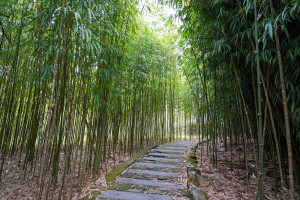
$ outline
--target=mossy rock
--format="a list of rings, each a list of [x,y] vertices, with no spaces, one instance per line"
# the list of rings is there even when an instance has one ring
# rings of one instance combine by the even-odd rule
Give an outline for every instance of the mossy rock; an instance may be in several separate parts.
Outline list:
[[[189,156],[188,161],[192,163],[196,163],[197,165],[198,161],[197,160],[190,157]]]
[[[193,165],[191,166],[197,167],[197,164],[196,163],[188,162],[188,165]]]
[[[193,200],[208,200],[208,198],[206,192],[202,189],[192,184],[188,184],[188,196]]]
[[[197,160],[196,154],[193,153],[189,155],[189,157],[195,160]]]
[[[198,188],[200,185],[200,181],[199,180],[194,178],[195,177],[188,177],[187,182],[188,185],[190,183],[197,186]]]

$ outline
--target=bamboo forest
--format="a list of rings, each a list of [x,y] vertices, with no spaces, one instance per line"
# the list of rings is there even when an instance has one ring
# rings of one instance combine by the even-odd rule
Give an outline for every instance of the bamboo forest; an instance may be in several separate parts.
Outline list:
[[[0,0],[0,199],[110,199],[157,200],[164,199],[225,200],[300,199],[300,0],[44,0]]]

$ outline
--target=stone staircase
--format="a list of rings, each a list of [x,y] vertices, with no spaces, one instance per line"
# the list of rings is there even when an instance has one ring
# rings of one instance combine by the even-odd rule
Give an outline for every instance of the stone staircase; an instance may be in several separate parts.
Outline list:
[[[97,198],[97,200],[111,199],[120,200],[164,200],[183,199],[187,199],[186,184],[186,164],[189,151],[199,140],[191,140],[189,141],[183,141],[165,144],[152,149],[125,171],[116,179],[108,189]]]

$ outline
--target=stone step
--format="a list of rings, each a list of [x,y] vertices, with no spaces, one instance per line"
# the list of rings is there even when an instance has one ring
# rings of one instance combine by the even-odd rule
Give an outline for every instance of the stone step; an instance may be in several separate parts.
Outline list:
[[[148,170],[152,170],[164,172],[178,173],[182,173],[181,172],[183,168],[183,164],[182,166],[178,165],[175,165],[175,169],[174,167],[171,168],[163,166],[164,165],[171,165],[169,164],[165,164],[153,163],[145,162],[148,164],[158,164],[162,166],[150,166],[144,165],[146,166],[140,165],[135,165],[130,168],[133,169]]]
[[[99,200],[103,200],[107,199],[114,200],[172,200],[174,199],[170,196],[163,195],[149,194],[140,193],[130,192],[116,191],[110,190],[106,190],[101,196],[96,199]]]
[[[184,147],[179,147],[165,146],[160,146],[156,148],[161,149],[172,150],[176,150],[185,151],[188,149]]]
[[[141,174],[157,175],[158,176],[167,176],[172,177],[177,175],[174,173],[168,172],[164,172],[152,170],[144,170],[134,169],[131,169],[127,170],[128,173]]]
[[[178,146],[187,147],[191,145],[188,143],[168,143],[170,144],[159,145],[162,146]]]
[[[171,148],[175,148],[179,150],[187,150],[188,148],[188,146],[181,146],[171,145],[167,145],[165,146],[158,146],[160,147]]]
[[[162,176],[146,174],[135,174],[127,172],[123,174],[119,177],[126,178],[132,178],[142,180],[156,180],[156,179],[160,181],[165,181],[169,182],[173,181],[177,179],[174,175],[173,177],[171,176]]]
[[[157,187],[160,187],[172,189],[177,189],[182,188],[180,187],[182,186],[167,182],[162,182],[151,180],[145,180],[129,178],[119,178],[114,182],[119,183],[132,184],[141,185]]]
[[[152,186],[139,184],[121,183],[114,182],[114,183],[110,188],[110,190],[113,190],[130,192],[145,193],[150,194],[169,195],[174,196],[177,194],[185,194],[186,192],[186,190],[182,188],[178,188],[162,187]]]
[[[189,146],[189,144],[181,143],[168,143],[170,144],[165,144],[160,146],[180,146],[185,147]]]
[[[142,157],[142,158],[138,160],[138,162],[143,161],[141,162],[146,161],[153,161],[159,163],[182,163],[182,161],[178,159],[161,158],[153,157],[143,156],[145,157]]]
[[[185,151],[173,150],[163,149],[155,148],[157,149],[153,149],[148,152],[153,153],[160,153],[171,154],[175,154],[180,155],[185,153]]]
[[[182,169],[183,167],[183,165],[177,164],[178,165],[172,164],[164,164],[154,163],[142,162],[138,162],[132,167],[137,167],[142,166],[140,167],[156,168],[169,168]]]
[[[175,158],[182,157],[182,155],[171,154],[159,153],[148,153],[145,155],[153,157],[160,157]]]

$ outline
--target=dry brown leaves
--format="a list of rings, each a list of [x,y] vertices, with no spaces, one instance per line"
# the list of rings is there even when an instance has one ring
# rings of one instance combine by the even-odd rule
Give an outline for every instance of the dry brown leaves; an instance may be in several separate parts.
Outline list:
[[[15,157],[7,160],[4,164],[4,170],[2,175],[2,179],[0,185],[0,199],[8,199],[12,200],[17,199],[34,199],[36,191],[36,182],[33,178],[32,180],[33,175],[31,174],[26,174],[28,175],[25,180],[24,177],[24,170],[20,167],[18,166],[19,164],[19,157]],[[21,161],[20,163],[22,163],[22,159]]]
[[[0,185],[0,199],[10,200],[14,200],[18,199],[27,200],[36,199],[37,191],[37,178],[38,174],[39,164],[36,165],[35,173],[30,170],[32,165],[28,164],[28,168],[26,174],[23,169],[23,165],[25,156],[25,152],[21,154],[21,158],[19,157],[20,153],[18,153],[16,157],[7,158],[4,163],[2,178]],[[107,187],[105,178],[105,174],[112,170],[115,164],[118,165],[120,160],[125,160],[130,157],[127,155],[118,155],[118,153],[115,157],[115,163],[112,158],[112,154],[108,162],[104,163],[102,168],[96,180],[94,180],[91,172],[89,169],[86,173],[86,176],[83,184],[83,188],[79,195],[77,191],[77,187],[78,185],[76,181],[73,181],[74,185],[73,186],[72,195],[73,195],[72,199],[78,199],[81,197],[89,195],[94,191],[98,191],[103,190]],[[62,152],[60,156],[58,179],[53,195],[56,200],[59,194],[59,190],[62,184],[62,179],[64,164],[64,153]],[[68,196],[69,192],[69,188],[71,181],[70,177],[67,177],[64,184],[67,196]],[[73,180],[78,180],[79,177],[77,176],[78,170],[79,159],[77,159],[76,168],[74,175]],[[45,191],[48,187],[48,184],[51,176],[48,174],[45,180]],[[46,198],[44,195],[42,199]],[[51,192],[49,194],[51,197]],[[80,154],[80,150],[78,154]]]
[[[249,178],[247,182],[246,177],[246,171],[244,165],[244,157],[243,146],[233,144],[232,155],[232,170],[231,167],[231,156],[229,146],[226,152],[222,141],[218,141],[217,149],[218,149],[217,159],[218,161],[217,168],[212,166],[210,148],[206,149],[208,144],[204,143],[199,146],[197,152],[197,157],[199,162],[198,167],[201,171],[201,186],[207,193],[211,200],[255,200],[257,197],[257,185],[258,181],[255,164],[254,152],[250,143],[247,145]],[[274,182],[271,161],[266,161],[265,158],[264,167],[265,171],[264,182],[264,189],[265,199],[281,200],[288,199],[288,191],[275,191],[275,184]],[[200,160],[202,154],[202,162]]]

